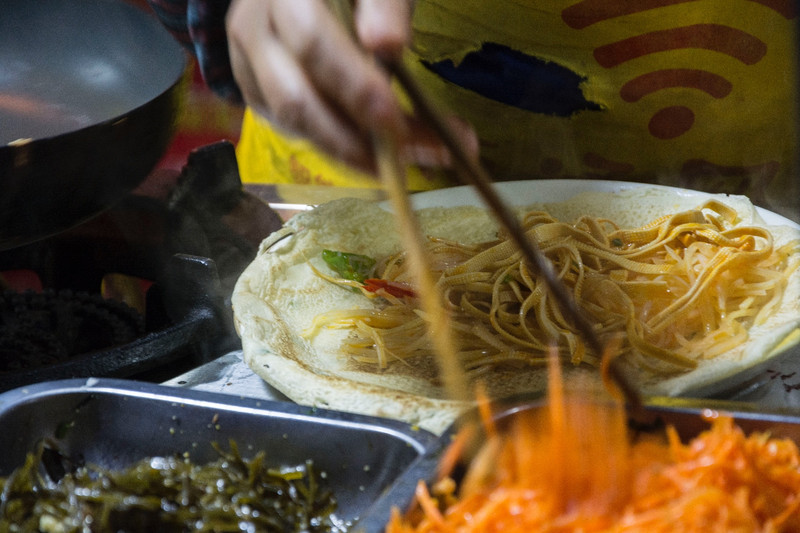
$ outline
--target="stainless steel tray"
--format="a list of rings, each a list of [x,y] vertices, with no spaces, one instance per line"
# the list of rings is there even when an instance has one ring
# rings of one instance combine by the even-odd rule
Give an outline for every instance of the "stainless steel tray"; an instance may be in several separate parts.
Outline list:
[[[800,409],[776,409],[765,412],[755,404],[717,400],[705,400],[662,398],[651,399],[645,408],[645,415],[630,421],[631,428],[641,432],[656,431],[667,425],[673,425],[683,440],[689,440],[710,426],[702,419],[702,414],[724,413],[733,416],[739,426],[747,433],[758,431],[767,432],[776,438],[789,438],[800,444]],[[353,530],[359,533],[376,533],[384,531],[393,506],[405,511],[412,500],[418,480],[433,481],[442,455],[452,441],[454,429],[446,432],[392,485],[391,489],[382,495],[361,518]],[[541,399],[523,400],[505,402],[497,411],[496,419],[501,423],[515,412],[535,406],[541,405]],[[464,418],[474,416],[474,413],[467,413]]]
[[[215,441],[227,449],[228,439],[235,439],[243,456],[250,457],[260,450],[266,450],[267,461],[276,466],[301,464],[308,459],[312,459],[318,472],[326,472],[325,482],[334,492],[339,503],[338,518],[352,521],[367,510],[436,440],[433,435],[400,422],[305,407],[286,402],[251,399],[124,380],[89,378],[39,383],[0,394],[0,427],[6,428],[0,435],[0,475],[7,475],[24,461],[25,456],[41,438],[54,439],[63,455],[110,468],[121,468],[147,456],[189,453],[194,462],[207,462],[219,457],[210,444]]]

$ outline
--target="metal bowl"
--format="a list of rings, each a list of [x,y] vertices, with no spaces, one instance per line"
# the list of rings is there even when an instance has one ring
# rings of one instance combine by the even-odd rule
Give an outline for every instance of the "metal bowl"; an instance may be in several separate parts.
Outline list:
[[[432,434],[395,421],[300,406],[294,403],[250,399],[230,395],[202,392],[124,380],[88,378],[41,383],[0,394],[0,426],[10,429],[0,434],[0,475],[6,476],[22,463],[40,439],[51,439],[62,455],[111,469],[120,469],[146,457],[188,454],[194,463],[200,464],[219,458],[211,442],[225,446],[234,438],[243,457],[251,457],[263,449],[268,467],[295,466],[311,459],[316,471],[325,473],[325,482],[338,500],[337,517],[353,522],[370,507],[436,439]]]

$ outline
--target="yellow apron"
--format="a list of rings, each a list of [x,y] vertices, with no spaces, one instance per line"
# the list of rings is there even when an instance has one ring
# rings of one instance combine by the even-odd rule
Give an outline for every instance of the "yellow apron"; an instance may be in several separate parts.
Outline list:
[[[754,202],[777,210],[796,209],[798,187],[793,168],[796,148],[796,8],[792,0],[566,0],[417,0],[412,23],[415,39],[407,63],[435,99],[474,126],[481,142],[481,155],[494,174],[504,179],[581,177],[646,181],[718,192],[748,194]],[[238,151],[243,181],[308,183],[365,187],[375,187],[376,181],[320,154],[306,141],[288,138],[271,128],[265,120],[247,112]],[[515,85],[532,71],[531,78],[556,77],[555,89],[514,97]],[[447,186],[447,180],[415,173],[409,182],[412,190]],[[493,58],[503,56],[497,82],[475,80],[471,69],[497,69]]]
[[[237,145],[237,157],[243,182],[248,183],[303,184],[363,188],[378,188],[380,184],[375,177],[355,169],[316,149],[314,145],[305,139],[289,137],[271,126],[268,121],[248,108],[244,113],[240,140]],[[416,168],[409,168],[407,178],[409,190],[429,190],[446,186],[452,183],[434,171],[427,172]]]

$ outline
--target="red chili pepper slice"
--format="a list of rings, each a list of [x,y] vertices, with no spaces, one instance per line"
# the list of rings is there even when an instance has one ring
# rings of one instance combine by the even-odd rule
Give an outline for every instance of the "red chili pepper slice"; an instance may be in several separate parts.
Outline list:
[[[364,281],[364,287],[367,291],[375,293],[380,290],[382,290],[391,295],[397,297],[416,297],[416,293],[408,284],[400,282],[395,282],[378,278],[369,278]]]

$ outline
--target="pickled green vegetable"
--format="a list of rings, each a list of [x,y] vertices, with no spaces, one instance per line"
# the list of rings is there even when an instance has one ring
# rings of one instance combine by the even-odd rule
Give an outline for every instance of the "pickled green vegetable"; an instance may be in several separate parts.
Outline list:
[[[343,532],[348,525],[335,517],[336,501],[333,494],[319,483],[311,462],[276,469],[266,465],[263,451],[251,459],[242,458],[235,443],[231,441],[229,453],[214,445],[220,457],[214,462],[198,466],[185,457],[156,457],[144,459],[124,470],[112,471],[93,466],[66,467],[62,478],[53,482],[46,473],[54,470],[43,446],[28,455],[26,462],[7,478],[0,478],[0,532],[94,533],[121,532]]]

